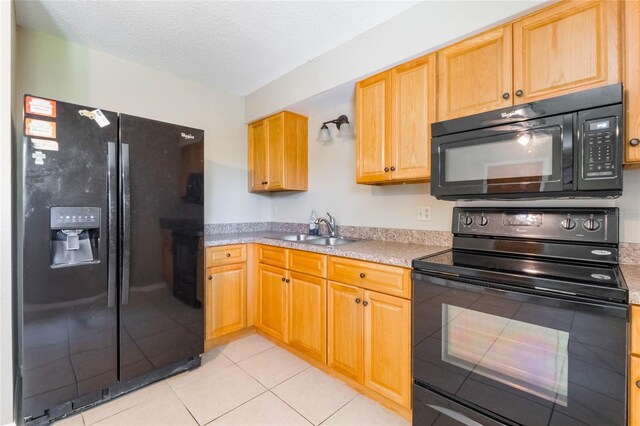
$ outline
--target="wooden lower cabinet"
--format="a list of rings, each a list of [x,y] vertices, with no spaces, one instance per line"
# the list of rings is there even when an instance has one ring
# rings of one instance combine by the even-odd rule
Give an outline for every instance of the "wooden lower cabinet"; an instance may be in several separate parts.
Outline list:
[[[639,425],[640,423],[640,355],[632,355],[630,356],[629,371],[629,418],[628,425]]]
[[[411,301],[405,299],[330,281],[328,295],[328,365],[337,371],[361,383],[385,397],[407,408],[411,407]]]
[[[260,264],[258,268],[258,313],[257,324],[259,328],[276,338],[288,344],[288,286],[286,280],[286,270],[281,268],[268,265]]]
[[[411,302],[408,300],[371,291],[365,291],[363,300],[364,312],[364,383],[367,387],[396,402],[405,407],[410,407],[411,403]]]
[[[361,288],[329,281],[328,295],[328,365],[335,370],[363,384],[364,360],[363,318],[361,306],[364,292]]]
[[[326,363],[326,279],[295,272],[289,272],[289,311],[290,315],[289,328],[289,344],[295,348],[307,354],[322,363]]]
[[[207,283],[205,308],[206,332],[206,340],[213,339],[237,331],[246,327],[246,278],[247,274],[246,263],[241,263],[217,267],[207,268]]]

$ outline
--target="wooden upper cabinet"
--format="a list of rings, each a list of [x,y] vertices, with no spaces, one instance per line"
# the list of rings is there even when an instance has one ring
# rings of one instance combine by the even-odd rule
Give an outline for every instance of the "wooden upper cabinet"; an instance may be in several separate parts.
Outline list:
[[[625,50],[624,73],[625,103],[626,113],[625,164],[640,163],[640,1],[626,1],[625,4]]]
[[[500,108],[512,105],[513,100],[512,85],[512,25],[506,25],[480,34],[447,47],[437,52],[438,72],[438,87],[437,91],[438,103],[437,120],[441,121]]]
[[[285,149],[284,132],[285,123],[284,114],[279,114],[265,119],[267,135],[267,163],[268,176],[267,178],[269,190],[278,190],[283,188],[284,184],[284,153]]]
[[[288,111],[284,111],[248,125],[248,163],[250,191],[255,192],[282,191],[303,191],[308,189],[308,118]]]
[[[250,178],[250,191],[256,191],[264,190],[267,179],[267,149],[265,129],[265,121],[259,121],[248,126],[248,133],[249,147],[248,151]]]
[[[387,174],[385,170],[391,150],[391,75],[390,70],[368,78],[356,84],[356,115],[357,129],[356,133],[357,183],[375,183],[387,180]]]
[[[391,181],[427,181],[430,176],[430,125],[435,119],[435,56],[429,55],[406,63],[391,70],[392,94],[392,148],[389,168],[391,173]]]
[[[514,61],[514,91],[517,97],[514,102],[516,104],[592,88],[621,81],[621,1],[571,1],[563,2],[525,17],[513,24]]]
[[[357,183],[366,184],[384,184],[423,181],[427,181],[430,176],[430,124],[435,120],[435,56],[429,55],[414,60],[392,69],[368,78],[356,84],[357,144]]]

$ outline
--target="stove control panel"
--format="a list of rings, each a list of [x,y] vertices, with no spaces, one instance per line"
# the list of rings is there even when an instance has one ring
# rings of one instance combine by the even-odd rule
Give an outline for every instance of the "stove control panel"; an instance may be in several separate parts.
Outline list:
[[[544,239],[612,243],[618,243],[619,221],[619,213],[617,208],[604,209],[578,208],[568,209],[546,208],[525,208],[521,209],[507,208],[472,208],[454,207],[452,231],[455,235],[495,236],[528,239]]]

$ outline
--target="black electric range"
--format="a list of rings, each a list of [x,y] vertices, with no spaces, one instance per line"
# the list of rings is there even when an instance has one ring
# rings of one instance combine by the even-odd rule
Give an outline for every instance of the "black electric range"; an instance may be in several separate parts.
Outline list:
[[[454,242],[451,250],[413,260],[413,329],[414,425],[626,425],[626,367],[628,315],[628,290],[618,266],[618,240],[619,214],[617,209],[495,208],[455,208],[453,219]]]

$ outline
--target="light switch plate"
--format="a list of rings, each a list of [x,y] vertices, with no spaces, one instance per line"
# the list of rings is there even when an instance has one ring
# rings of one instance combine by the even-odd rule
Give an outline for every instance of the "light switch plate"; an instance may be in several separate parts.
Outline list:
[[[420,221],[431,221],[431,206],[417,206],[417,220]]]

